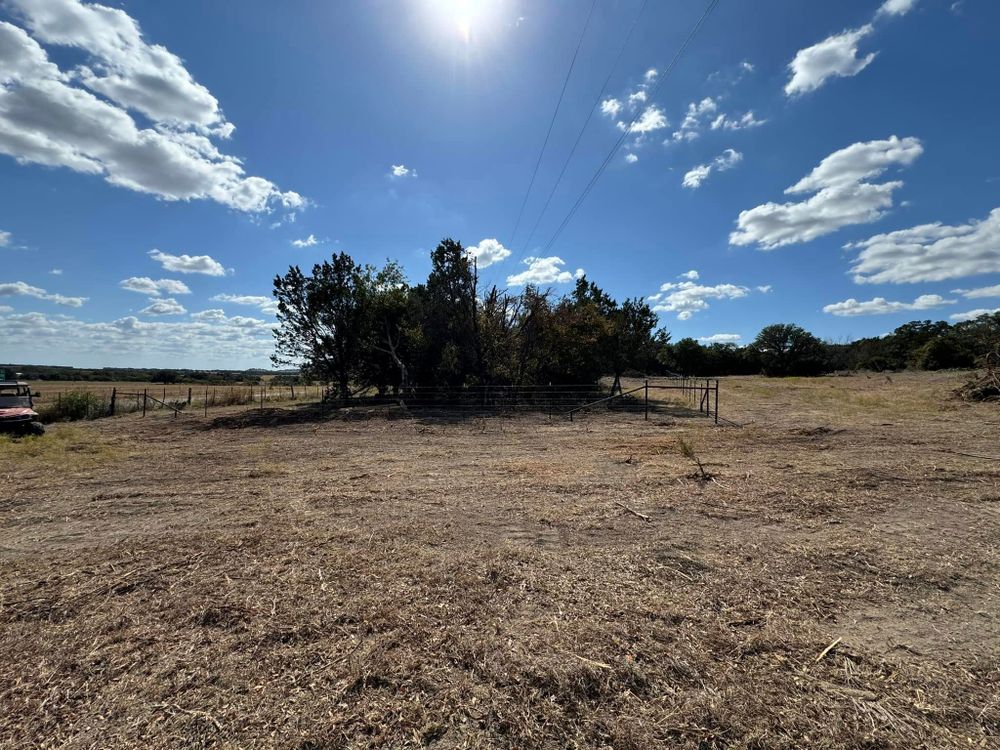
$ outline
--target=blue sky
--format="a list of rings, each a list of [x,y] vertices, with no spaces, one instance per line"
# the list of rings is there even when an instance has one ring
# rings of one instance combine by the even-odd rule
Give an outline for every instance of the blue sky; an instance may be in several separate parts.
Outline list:
[[[1000,5],[990,0],[793,1],[719,2],[672,71],[667,66],[707,6],[707,0],[595,0],[571,0],[385,0],[215,3],[143,0],[104,5],[65,0],[0,0],[0,360],[57,364],[222,367],[267,366],[274,309],[268,301],[273,275],[344,249],[365,263],[399,259],[414,283],[427,276],[429,250],[448,235],[477,250],[484,281],[517,289],[529,280],[565,292],[581,270],[617,297],[647,296],[672,336],[747,342],[769,322],[796,322],[832,341],[880,334],[915,318],[955,320],[1000,307],[1000,161],[998,75]],[[514,225],[584,25],[585,33],[516,235]],[[618,140],[622,143],[563,232],[555,231]],[[539,214],[589,113],[591,118],[545,213]]]

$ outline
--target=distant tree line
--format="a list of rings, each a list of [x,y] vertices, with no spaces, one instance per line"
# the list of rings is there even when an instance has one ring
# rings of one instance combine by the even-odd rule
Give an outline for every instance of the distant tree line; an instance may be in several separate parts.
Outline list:
[[[278,304],[274,365],[300,368],[302,378],[332,383],[343,399],[360,390],[374,389],[384,394],[416,386],[519,385],[592,383],[602,376],[620,377],[627,374],[669,374],[713,376],[762,373],[770,376],[815,375],[838,370],[881,370],[962,368],[974,366],[1000,346],[1000,313],[953,325],[929,321],[905,323],[889,335],[841,344],[824,342],[799,326],[788,324],[767,325],[748,346],[700,343],[688,337],[673,343],[648,304],[639,297],[618,302],[584,276],[577,280],[572,291],[561,297],[531,285],[519,293],[493,287],[480,288],[476,266],[460,243],[447,238],[431,253],[431,270],[425,282],[411,286],[398,263],[389,260],[382,268],[359,264],[345,252],[314,266],[308,275],[296,266],[275,278],[273,292]]]
[[[933,370],[974,367],[984,364],[987,357],[1000,351],[1000,312],[952,325],[943,321],[913,321],[902,325],[886,336],[860,339],[849,343],[826,343],[797,325],[777,324],[765,327],[749,345],[719,344],[704,345],[687,337],[663,348],[661,361],[668,369],[685,374],[712,376],[762,373],[771,376],[806,376],[850,370],[895,371],[907,369]]]
[[[6,379],[13,380],[16,375],[19,379],[29,381],[119,382],[144,382],[168,384],[179,383],[196,383],[212,385],[228,385],[258,383],[261,376],[269,371],[261,370],[230,371],[220,370],[160,369],[146,368],[80,368],[65,366],[33,365],[27,364],[7,364],[0,366],[5,372]]]

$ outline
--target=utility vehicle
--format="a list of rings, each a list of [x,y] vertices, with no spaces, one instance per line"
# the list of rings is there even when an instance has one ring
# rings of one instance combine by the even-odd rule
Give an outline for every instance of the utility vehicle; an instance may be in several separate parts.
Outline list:
[[[44,425],[38,421],[39,414],[34,410],[33,396],[30,386],[23,382],[0,382],[0,431],[10,433],[42,436],[45,431]]]

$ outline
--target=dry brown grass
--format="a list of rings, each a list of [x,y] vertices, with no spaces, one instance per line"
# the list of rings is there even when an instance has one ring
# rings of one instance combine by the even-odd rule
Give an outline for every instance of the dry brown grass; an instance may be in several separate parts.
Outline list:
[[[996,405],[955,403],[948,396],[959,375],[777,381],[741,379],[722,385],[722,414],[748,423],[743,429],[711,427],[706,421],[620,415],[567,422],[532,417],[431,424],[412,420],[286,422],[268,412],[263,426],[206,429],[204,420],[125,417],[52,432],[65,446],[107,442],[115,453],[87,466],[62,466],[60,454],[32,456],[0,450],[0,747],[562,748],[943,748],[996,747],[1000,730],[1000,522],[1000,463],[977,457],[998,455]],[[679,438],[691,446],[712,480],[691,479],[694,464],[679,450]]]

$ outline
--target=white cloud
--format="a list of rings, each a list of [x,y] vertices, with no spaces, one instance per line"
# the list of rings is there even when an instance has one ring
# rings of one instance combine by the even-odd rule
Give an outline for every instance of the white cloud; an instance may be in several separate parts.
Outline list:
[[[770,293],[772,290],[772,285],[761,285],[756,287],[757,291],[764,293]]]
[[[679,275],[678,278],[683,278],[689,280],[698,280],[700,276],[699,272],[693,269]]]
[[[8,310],[1,310],[0,328],[4,333],[4,350],[17,354],[17,359],[32,359],[46,352],[57,351],[77,361],[85,361],[99,352],[99,360],[89,360],[95,364],[120,357],[116,363],[154,362],[161,366],[180,361],[206,363],[219,367],[266,365],[268,356],[273,350],[273,338],[270,332],[271,326],[262,321],[255,326],[247,325],[247,318],[230,318],[163,321],[159,320],[145,321],[133,316],[107,322],[87,322],[63,315],[50,316],[37,312],[10,315]]]
[[[656,312],[676,312],[678,320],[689,320],[695,312],[709,309],[708,299],[736,299],[745,297],[750,293],[747,287],[730,284],[721,284],[713,286],[707,286],[688,281],[678,283],[672,282],[661,284],[659,295],[653,295],[649,299],[658,303],[652,308]]]
[[[718,333],[704,337],[699,337],[699,341],[704,343],[711,344],[716,343],[729,344],[738,342],[743,337],[739,334],[727,333]]]
[[[0,314],[4,314],[13,312],[14,308],[6,305],[0,305]]]
[[[0,230],[0,247],[5,247],[9,245],[12,236],[10,232]]]
[[[54,275],[58,276],[63,274],[63,270],[58,268],[54,268],[49,271],[49,275]]]
[[[710,126],[712,130],[724,129],[725,130],[739,130],[761,126],[767,122],[766,120],[757,119],[752,110],[749,110],[742,115],[733,117],[728,116],[724,113],[718,115],[712,122]]]
[[[22,281],[0,283],[0,297],[9,296],[26,296],[52,302],[58,305],[73,307],[80,307],[90,298],[82,297],[71,297],[48,292],[44,289],[32,286]]]
[[[1000,273],[1000,208],[994,208],[985,220],[956,225],[927,224],[877,235],[860,242],[849,244],[847,248],[862,248],[851,270],[857,283],[900,283],[931,282],[990,273]]]
[[[630,152],[626,154],[625,159],[626,163],[631,164],[638,162],[639,158],[635,153]]]
[[[584,275],[583,269],[577,269],[574,274],[563,268],[565,261],[556,256],[542,258],[534,257],[525,258],[523,262],[528,266],[527,270],[507,277],[507,284],[511,286],[538,285],[556,283],[568,283]]]
[[[71,0],[11,1],[36,39],[12,23],[0,22],[0,147],[0,151],[20,162],[62,167],[101,177],[113,185],[171,200],[210,199],[243,212],[269,212],[273,207],[298,208],[307,202],[298,193],[280,191],[271,181],[246,174],[239,158],[220,153],[210,137],[227,137],[234,129],[222,116],[214,96],[192,79],[178,58],[161,46],[146,44],[135,21],[121,10]],[[84,55],[84,62],[69,72],[61,71],[36,40],[77,49]],[[140,112],[151,121],[152,127],[140,127],[128,110]]]
[[[877,12],[877,16],[885,15],[892,16],[902,16],[909,12],[916,4],[917,0],[885,0]]]
[[[403,178],[410,177],[415,178],[418,176],[416,170],[409,168],[402,164],[391,166],[390,176],[394,178]]]
[[[880,219],[893,204],[892,193],[904,183],[897,181],[875,184],[863,181],[880,175],[891,166],[907,166],[922,154],[923,148],[918,139],[892,136],[888,139],[854,144],[829,155],[808,175],[786,190],[786,195],[817,191],[803,202],[781,204],[769,202],[741,212],[737,220],[738,229],[730,234],[729,243],[735,245],[757,245],[766,250],[790,244],[809,241],[847,226],[872,222]]]
[[[645,103],[648,97],[647,93],[644,89],[640,89],[628,95],[628,103],[630,108],[634,108],[639,104]]]
[[[154,301],[149,305],[141,310],[140,314],[159,316],[164,315],[173,315],[184,314],[187,310],[178,302],[172,298],[166,298],[164,299],[158,299]]]
[[[822,311],[836,316],[847,317],[884,314],[906,311],[927,310],[956,303],[955,299],[946,299],[936,294],[919,295],[912,303],[886,300],[882,297],[876,297],[867,301],[859,301],[853,298],[824,306]]]
[[[179,294],[188,294],[192,291],[182,282],[178,280],[166,279],[154,280],[148,277],[131,277],[122,281],[118,284],[122,289],[152,296],[158,296],[162,293],[174,295]]]
[[[215,308],[213,309],[208,309],[191,314],[191,319],[206,321],[221,321],[226,319],[225,311],[221,309]]]
[[[662,110],[655,105],[650,105],[644,110],[642,114],[635,122],[630,125],[624,122],[619,122],[618,127],[622,130],[627,130],[631,133],[644,134],[668,127],[669,123]]]
[[[294,240],[290,241],[292,245],[298,248],[302,248],[311,247],[317,245],[320,241],[316,238],[314,234],[309,234],[307,238]]]
[[[748,73],[752,73],[755,69],[754,65],[748,61],[745,60],[740,63],[740,69]]]
[[[784,90],[787,95],[792,96],[812,91],[820,87],[831,77],[850,77],[859,73],[875,59],[875,52],[858,58],[858,44],[874,30],[872,24],[867,24],[857,29],[849,29],[831,36],[816,44],[798,51],[788,67],[792,75]]]
[[[711,172],[711,165],[697,165],[688,171],[683,178],[682,185],[687,188],[696,189],[700,186],[705,179],[707,179]]]
[[[479,270],[499,262],[503,261],[511,255],[511,251],[503,246],[497,239],[483,239],[478,245],[467,247],[465,251],[468,257],[475,259]]]
[[[221,302],[233,304],[258,307],[262,312],[274,314],[277,310],[277,301],[270,297],[257,295],[217,294],[211,298],[211,301]]]
[[[699,165],[688,171],[684,176],[682,184],[685,188],[697,189],[709,176],[714,171],[726,171],[732,168],[742,160],[742,154],[730,148],[725,150],[709,164]]]
[[[155,261],[160,263],[165,270],[188,274],[197,273],[212,276],[226,276],[226,269],[217,261],[207,255],[196,256],[182,255],[172,255],[153,249],[147,254]]]
[[[1000,297],[1000,284],[992,286],[979,288],[975,289],[959,289],[951,290],[955,293],[959,294],[968,299]]]
[[[613,118],[617,116],[622,109],[622,104],[617,98],[609,98],[601,102],[601,113]]]
[[[645,72],[644,77],[644,81],[648,84],[655,80],[658,75],[658,71],[654,68],[650,68]]]
[[[703,126],[703,119],[717,111],[717,103],[710,97],[705,97],[699,103],[691,102],[688,106],[685,117],[679,128],[665,144],[683,140],[690,141],[696,139]]]
[[[973,320],[985,315],[991,315],[996,313],[1000,313],[1000,308],[990,309],[981,308],[983,309],[976,309],[962,313],[958,313],[950,315],[950,319],[956,322],[965,322]]]

